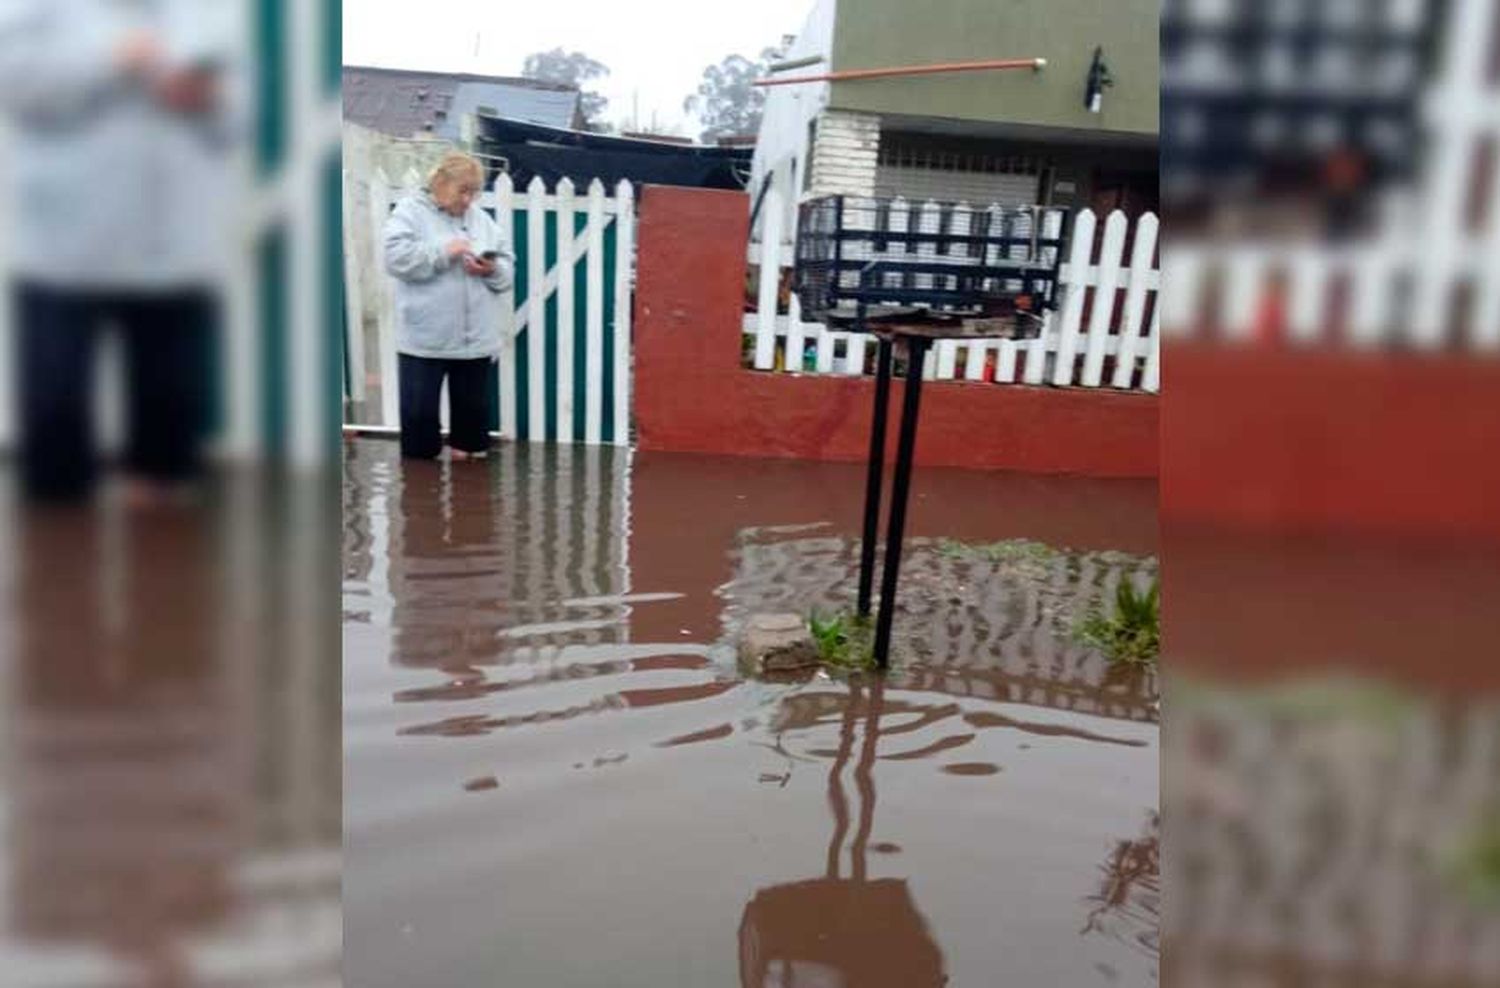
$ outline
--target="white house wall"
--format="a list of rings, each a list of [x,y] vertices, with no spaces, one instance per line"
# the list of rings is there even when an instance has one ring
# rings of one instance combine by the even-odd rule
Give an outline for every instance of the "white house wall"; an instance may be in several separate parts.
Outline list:
[[[843,194],[869,197],[875,194],[881,130],[879,115],[829,109],[818,117],[815,136],[811,151],[810,178],[805,190],[814,195]]]
[[[766,174],[774,169],[778,174],[786,210],[781,230],[789,232],[794,228],[795,201],[804,184],[809,126],[827,105],[831,88],[827,82],[769,87],[752,163],[751,196],[757,196]],[[838,0],[818,0],[784,58],[788,61],[817,56],[824,61],[798,69],[786,70],[784,76],[824,74],[830,70],[834,25]]]

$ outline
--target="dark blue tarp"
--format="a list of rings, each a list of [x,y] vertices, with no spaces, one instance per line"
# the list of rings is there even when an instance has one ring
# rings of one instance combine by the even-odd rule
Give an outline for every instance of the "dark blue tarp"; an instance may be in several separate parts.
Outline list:
[[[523,188],[537,175],[551,188],[565,175],[581,190],[596,178],[612,187],[624,178],[635,184],[652,184],[742,190],[748,178],[753,149],[675,144],[557,129],[491,117],[479,117],[479,151],[505,159],[508,171],[517,188]]]

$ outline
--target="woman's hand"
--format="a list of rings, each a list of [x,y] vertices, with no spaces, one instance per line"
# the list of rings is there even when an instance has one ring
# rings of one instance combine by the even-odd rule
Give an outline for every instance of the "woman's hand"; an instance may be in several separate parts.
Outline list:
[[[464,269],[470,275],[478,277],[487,277],[493,274],[496,269],[494,261],[476,257],[470,253],[464,256]]]
[[[160,74],[154,81],[155,96],[161,104],[177,112],[187,114],[203,114],[213,109],[218,99],[218,79],[214,71],[189,67]]]
[[[472,256],[472,247],[468,239],[460,237],[450,240],[445,246],[444,250],[447,257],[451,260]]]

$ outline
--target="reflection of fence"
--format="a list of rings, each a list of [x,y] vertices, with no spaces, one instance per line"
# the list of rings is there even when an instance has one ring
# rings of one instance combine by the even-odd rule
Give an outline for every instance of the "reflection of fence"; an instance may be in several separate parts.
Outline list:
[[[550,195],[539,178],[522,193],[513,189],[509,176],[501,175],[479,204],[509,222],[516,254],[516,279],[503,300],[496,382],[497,413],[492,426],[505,438],[624,445],[629,440],[631,279],[634,212],[632,188],[623,180],[610,198],[598,180],[581,193],[565,178]],[[347,394],[351,404],[350,424],[389,428],[398,425],[396,322],[388,278],[379,257],[381,226],[397,198],[421,188],[421,177],[410,171],[396,184],[378,170],[368,179],[370,216],[355,216],[346,193],[345,279],[348,286]],[[365,179],[345,174],[345,187]]]
[[[336,514],[320,479],[298,481],[269,493],[261,477],[241,473],[202,513],[165,515],[150,526],[115,526],[87,514],[58,525],[23,525],[5,545],[4,564],[16,600],[2,620],[19,645],[0,676],[0,742],[6,754],[6,782],[0,801],[7,845],[0,854],[0,964],[7,985],[111,987],[147,983],[289,986],[331,984],[337,979],[342,925],[339,902],[340,668],[328,660],[335,585],[325,578]],[[158,943],[172,973],[120,945],[124,927],[137,944]],[[72,610],[66,623],[53,619],[62,600]],[[151,619],[174,608],[170,623]]]
[[[387,472],[395,447],[368,444],[348,466],[347,524],[356,583],[366,581],[393,606],[393,660],[401,665],[444,669],[461,678],[482,667],[540,660],[572,646],[629,643],[629,481],[625,452],[601,447],[559,448],[503,444],[496,452],[495,474],[484,468],[442,474],[431,464],[410,464]]]
[[[1160,279],[1156,268],[1157,216],[1144,213],[1132,230],[1123,212],[1115,211],[1105,219],[1099,250],[1094,251],[1098,218],[1087,208],[1075,216],[1069,256],[1062,265],[1058,310],[1048,313],[1043,334],[1035,340],[943,341],[928,356],[927,377],[934,379],[1112,388],[1153,392],[1159,390],[1160,374],[1156,302]],[[781,242],[779,202],[770,202],[764,207],[767,223],[764,239],[751,247],[750,263],[761,266],[758,312],[745,315],[743,330],[754,351],[755,368],[821,373],[864,374],[874,351],[868,335],[830,331],[820,323],[803,322],[799,299],[791,297],[785,316],[777,314],[777,278],[764,274],[793,267],[792,247]],[[892,232],[990,228],[994,222],[1016,223],[1032,214],[994,206],[979,210],[966,204],[908,203],[898,198],[883,221]],[[918,253],[910,257],[916,263],[934,259]],[[890,251],[898,253],[903,245],[891,244]],[[782,193],[772,188],[767,200]]]

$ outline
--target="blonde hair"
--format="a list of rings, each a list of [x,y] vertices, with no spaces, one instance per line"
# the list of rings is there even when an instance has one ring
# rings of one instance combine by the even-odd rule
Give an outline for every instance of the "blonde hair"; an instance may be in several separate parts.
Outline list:
[[[433,189],[441,183],[458,182],[471,175],[482,187],[484,180],[484,168],[477,159],[463,152],[452,151],[445,154],[432,169],[428,177],[428,188]]]

